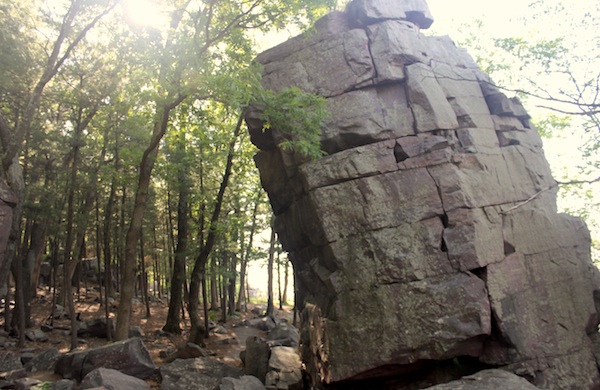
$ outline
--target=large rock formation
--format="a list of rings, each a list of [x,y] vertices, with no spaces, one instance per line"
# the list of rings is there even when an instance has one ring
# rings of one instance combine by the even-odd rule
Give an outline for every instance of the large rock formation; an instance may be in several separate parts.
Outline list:
[[[303,357],[314,384],[351,388],[358,381],[378,381],[378,388],[434,385],[484,368],[503,367],[543,388],[584,389],[599,385],[599,372],[588,335],[597,331],[598,317],[592,294],[600,282],[589,255],[591,237],[580,219],[556,213],[556,187],[543,153],[541,140],[519,100],[507,98],[477,66],[469,55],[448,38],[425,36],[419,31],[433,22],[424,0],[354,0],[344,12],[332,13],[317,22],[315,29],[261,54],[257,59],[264,65],[263,86],[276,92],[292,85],[325,97],[331,114],[322,132],[322,149],[329,155],[313,162],[276,147],[282,136],[276,129],[264,130],[259,108],[248,113],[247,120],[253,142],[261,149],[255,159],[275,212],[278,235],[294,264],[303,311],[301,337]]]

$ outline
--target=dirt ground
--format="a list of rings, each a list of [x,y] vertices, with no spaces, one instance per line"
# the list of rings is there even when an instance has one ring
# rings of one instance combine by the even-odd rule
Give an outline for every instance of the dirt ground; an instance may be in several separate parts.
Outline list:
[[[155,364],[159,366],[165,363],[161,356],[167,355],[186,344],[189,330],[189,322],[187,317],[182,321],[183,335],[167,334],[161,330],[165,323],[168,310],[168,297],[151,297],[150,310],[151,316],[147,318],[145,305],[140,300],[134,299],[131,326],[139,326],[143,331],[143,340]],[[245,348],[245,341],[247,337],[256,335],[265,336],[264,332],[240,324],[243,320],[256,317],[250,310],[256,306],[260,307],[265,305],[249,305],[249,311],[237,313],[225,323],[221,324],[225,329],[226,333],[216,333],[212,332],[206,343],[205,349],[213,358],[238,367],[242,367],[242,363],[238,354]],[[3,349],[6,351],[20,352],[27,351],[37,353],[50,348],[55,348],[64,353],[69,352],[70,346],[70,337],[68,333],[70,326],[70,319],[65,318],[58,320],[54,320],[54,329],[47,333],[49,340],[45,342],[34,342],[27,340],[24,350],[16,347],[17,339],[10,339]],[[98,292],[93,288],[88,291],[81,290],[79,298],[75,297],[76,310],[81,321],[97,318],[104,318],[104,306],[98,302]],[[34,325],[31,329],[39,328],[43,323],[48,323],[51,310],[52,295],[47,290],[39,289],[37,296],[33,301],[31,309]],[[107,344],[109,340],[98,338],[89,337],[80,339],[78,350],[82,350]],[[286,306],[282,311],[277,310],[276,316],[291,319],[292,313],[291,307]],[[115,319],[117,306],[110,307],[111,318]],[[209,315],[210,319],[221,317],[217,310]]]

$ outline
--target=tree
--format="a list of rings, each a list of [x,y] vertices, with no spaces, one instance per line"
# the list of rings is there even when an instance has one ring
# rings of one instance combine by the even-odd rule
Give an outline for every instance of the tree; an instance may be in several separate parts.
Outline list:
[[[167,38],[159,53],[159,72],[157,78],[156,98],[154,103],[156,107],[152,138],[142,157],[134,207],[125,245],[125,260],[122,266],[121,297],[117,319],[116,340],[127,338],[133,288],[136,247],[140,232],[153,167],[157,157],[160,143],[168,128],[171,112],[188,99],[196,102],[213,98],[218,95],[232,107],[241,107],[250,100],[250,90],[243,91],[239,86],[251,84],[256,79],[255,72],[243,72],[253,57],[247,32],[256,29],[266,29],[275,24],[290,20],[300,21],[303,16],[313,16],[314,10],[323,9],[322,2],[315,0],[308,2],[261,0],[250,2],[229,0],[220,2],[180,3],[171,13],[172,17]],[[220,215],[220,203],[230,175],[226,170],[222,183],[224,187],[219,192],[221,200],[217,202],[211,218],[206,241],[196,260],[190,286],[190,308],[195,306],[198,298],[195,289],[199,288],[198,280],[204,272],[205,265],[216,238],[216,224]],[[198,336],[199,322],[194,311],[190,313],[194,338]],[[240,83],[240,70],[250,77]],[[214,72],[218,65],[219,73]],[[218,87],[218,91],[211,88]]]
[[[596,44],[600,39],[600,4],[591,2],[577,7],[560,0],[539,0],[530,2],[531,13],[519,18],[520,25],[529,27],[527,34],[492,37],[485,33],[485,25],[481,22],[465,26],[460,30],[459,44],[468,48],[484,71],[490,74],[497,84],[509,94],[516,94],[524,103],[545,140],[546,152],[559,188],[559,206],[570,213],[581,216],[592,229],[592,235],[597,237],[600,223],[592,212],[600,204],[598,190],[589,185],[600,181],[600,160],[597,152],[600,146],[600,47]],[[575,139],[579,141],[571,153],[565,154],[566,145],[573,144]]]
[[[35,7],[33,3],[24,3],[22,7],[3,3],[2,22],[10,26],[8,39],[2,41],[7,51],[15,53],[16,61],[5,61],[0,71],[2,80],[17,75],[14,81],[8,84],[8,88],[2,92],[2,107],[0,111],[1,173],[2,181],[6,180],[17,199],[11,223],[11,230],[5,257],[0,259],[1,287],[4,291],[7,280],[9,263],[18,261],[17,252],[21,236],[21,219],[25,197],[25,183],[23,170],[19,156],[25,141],[31,134],[46,86],[54,79],[92,28],[115,7],[115,2],[109,1],[90,4],[82,0],[73,0],[64,8],[56,7],[45,10],[45,19],[51,32],[54,24],[59,26],[55,31],[56,35],[51,34],[45,37],[41,34],[34,23],[26,19]],[[13,268],[16,272],[19,327],[22,345],[24,335],[23,331],[26,323],[24,291],[26,287],[21,264],[16,264]],[[41,66],[37,69],[27,64],[20,70],[18,66],[29,60],[38,61]],[[35,43],[43,43],[39,47],[50,47],[48,53],[36,52]],[[18,15],[24,17],[15,23],[12,15]],[[36,38],[19,38],[30,35]],[[35,23],[40,21],[34,17]]]

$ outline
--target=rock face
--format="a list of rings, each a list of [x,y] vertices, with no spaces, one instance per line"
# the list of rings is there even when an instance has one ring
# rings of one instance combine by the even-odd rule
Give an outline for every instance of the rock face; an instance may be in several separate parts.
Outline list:
[[[432,19],[424,0],[354,0],[345,11],[330,14],[316,23],[315,29],[261,54],[257,60],[264,65],[263,86],[276,92],[291,86],[326,97],[330,115],[320,137],[327,156],[313,162],[276,147],[282,136],[276,129],[263,130],[260,109],[250,110],[246,117],[252,140],[260,149],[255,159],[275,213],[278,236],[294,265],[303,309],[301,335],[302,355],[313,384],[344,384],[376,378],[394,378],[395,383],[408,383],[434,376],[439,362],[478,362],[472,373],[483,367],[503,367],[543,388],[589,388],[599,383],[598,370],[588,335],[596,332],[598,318],[593,296],[600,280],[589,256],[590,238],[586,226],[579,219],[557,213],[555,184],[543,153],[541,140],[519,100],[507,98],[476,65],[470,56],[447,37],[424,36],[419,30],[430,26]]]

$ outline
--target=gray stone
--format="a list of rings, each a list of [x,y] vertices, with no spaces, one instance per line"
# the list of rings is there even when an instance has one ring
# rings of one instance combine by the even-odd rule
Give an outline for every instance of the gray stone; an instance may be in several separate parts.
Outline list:
[[[253,376],[248,375],[244,375],[239,378],[233,378],[229,377],[223,378],[219,386],[219,390],[264,390],[266,389],[263,383],[257,378]]]
[[[130,338],[136,337],[140,337],[140,338],[144,336],[144,333],[141,327],[139,326],[134,326],[129,329],[128,336]]]
[[[418,28],[412,23],[403,21],[391,20],[368,27],[368,31],[371,42],[371,53],[373,57],[373,61],[377,70],[377,75],[376,79],[377,83],[400,81],[406,79],[405,66],[417,62],[428,62],[428,55],[423,48],[426,43],[426,37],[419,33]]]
[[[36,355],[29,361],[25,365],[25,367],[28,372],[47,371],[54,371],[55,366],[56,362],[60,356],[60,354],[58,350],[54,348],[49,348]]]
[[[279,346],[298,347],[299,343],[299,333],[297,328],[287,322],[282,321],[273,329],[269,333],[267,338],[269,345],[275,346]]]
[[[276,324],[274,320],[271,316],[264,316],[266,317],[255,318],[248,321],[248,325],[264,331],[269,331],[275,328]]]
[[[426,388],[432,390],[503,390],[507,389],[518,390],[533,390],[540,389],[523,378],[509,372],[501,370],[484,370],[473,375],[467,376],[459,380]]]
[[[133,376],[142,379],[147,379],[154,375],[157,371],[156,367],[152,361],[149,353],[141,339],[136,338],[126,340],[87,350],[69,353],[60,357],[56,364],[55,372],[67,379],[75,379],[79,381],[92,370],[99,367],[116,369],[125,374]]]
[[[600,377],[592,343],[600,318],[600,274],[590,261],[590,237],[581,220],[557,214],[556,185],[542,151],[542,141],[519,99],[507,97],[476,64],[472,57],[447,37],[424,36],[418,30],[432,21],[423,0],[354,0],[345,13],[337,12],[320,19],[312,33],[297,37],[257,57],[264,66],[264,86],[278,91],[292,85],[324,96],[331,114],[321,130],[321,145],[327,156],[313,161],[277,147],[281,137],[275,128],[262,132],[261,107],[254,105],[246,117],[252,140],[261,150],[255,159],[275,213],[275,229],[294,266],[298,302],[302,302],[301,354],[311,388],[362,388],[364,381],[375,384],[389,380],[411,389],[447,381],[459,376],[456,363],[470,360],[502,368],[532,381],[539,388],[597,388]],[[277,346],[280,339],[273,330],[269,344],[253,339],[244,353],[246,368],[260,360],[261,376],[273,388],[296,381],[300,374],[272,369],[265,375],[268,345]],[[467,383],[490,384],[491,388],[520,388],[497,384],[507,372],[483,372],[455,384],[457,389]],[[426,378],[415,379],[426,371]]]
[[[405,90],[397,84],[373,87],[350,92],[328,99],[327,106],[331,114],[326,121],[321,136],[324,151],[330,154],[343,150],[380,141],[414,134],[414,125],[413,114],[409,107]],[[373,106],[381,108],[373,111]]]
[[[429,66],[419,63],[417,63],[406,67],[408,80],[407,85],[407,92],[409,100],[409,104],[415,117],[416,127],[419,132],[426,132],[435,130],[450,129],[457,129],[459,126],[457,118],[454,110],[446,98],[446,94],[438,82],[433,70]]]
[[[296,348],[282,346],[280,347],[273,347],[269,361],[269,371],[266,377],[266,381],[265,383],[267,388],[299,390],[303,389],[302,376],[302,364]]]
[[[21,369],[24,367],[21,360],[20,356],[12,352],[6,352],[0,355],[0,372],[4,372]]]
[[[198,358],[194,359],[178,359],[171,363],[161,366],[160,371],[162,379],[160,390],[185,390],[189,389],[208,390],[213,390],[218,387],[222,379],[226,377],[238,378],[243,374],[240,370],[230,365],[207,358]]]
[[[306,39],[301,38],[274,48],[257,58],[264,66],[263,83],[266,88],[279,91],[286,87],[293,86],[328,97],[338,95],[359,85],[369,85],[375,74],[374,68],[369,51],[369,42],[366,32],[361,29],[354,29],[344,32],[337,36],[315,42],[312,38]],[[310,58],[310,61],[298,61],[302,58]]]
[[[164,358],[166,362],[172,362],[177,359],[192,359],[200,357],[208,357],[208,353],[202,348],[199,345],[189,342],[184,346],[179,348]]]
[[[267,342],[258,337],[248,337],[246,340],[246,347],[243,360],[244,364],[244,374],[255,376],[263,383],[265,382],[265,377],[268,371],[268,363],[270,355],[270,349]]]
[[[52,387],[52,390],[71,390],[75,389],[76,383],[75,381],[67,379],[62,379],[55,382],[54,383]]]
[[[36,342],[44,342],[48,341],[48,337],[45,332],[40,329],[35,329],[35,330],[27,332],[26,333],[26,338],[31,341]]]
[[[138,378],[124,374],[117,370],[104,368],[97,368],[88,373],[83,379],[79,387],[82,389],[87,389],[99,387],[103,387],[109,390],[118,390],[122,389],[135,390],[143,390],[150,389],[149,385],[144,381]]]
[[[29,377],[25,377],[25,378],[16,379],[13,383],[16,389],[18,390],[22,390],[29,389],[34,386],[38,385],[42,383],[42,381],[38,379]]]
[[[368,25],[392,19],[395,20],[407,20],[412,22],[424,29],[429,28],[433,22],[433,18],[429,10],[427,3],[423,0],[354,0],[348,4],[346,11],[352,19],[357,21],[358,23]]]
[[[77,331],[78,337],[88,337],[107,338],[107,321],[105,317],[100,317],[87,320],[79,324],[79,327]],[[114,334],[115,330],[115,325],[113,320],[109,317],[108,322],[111,329],[111,334]]]

